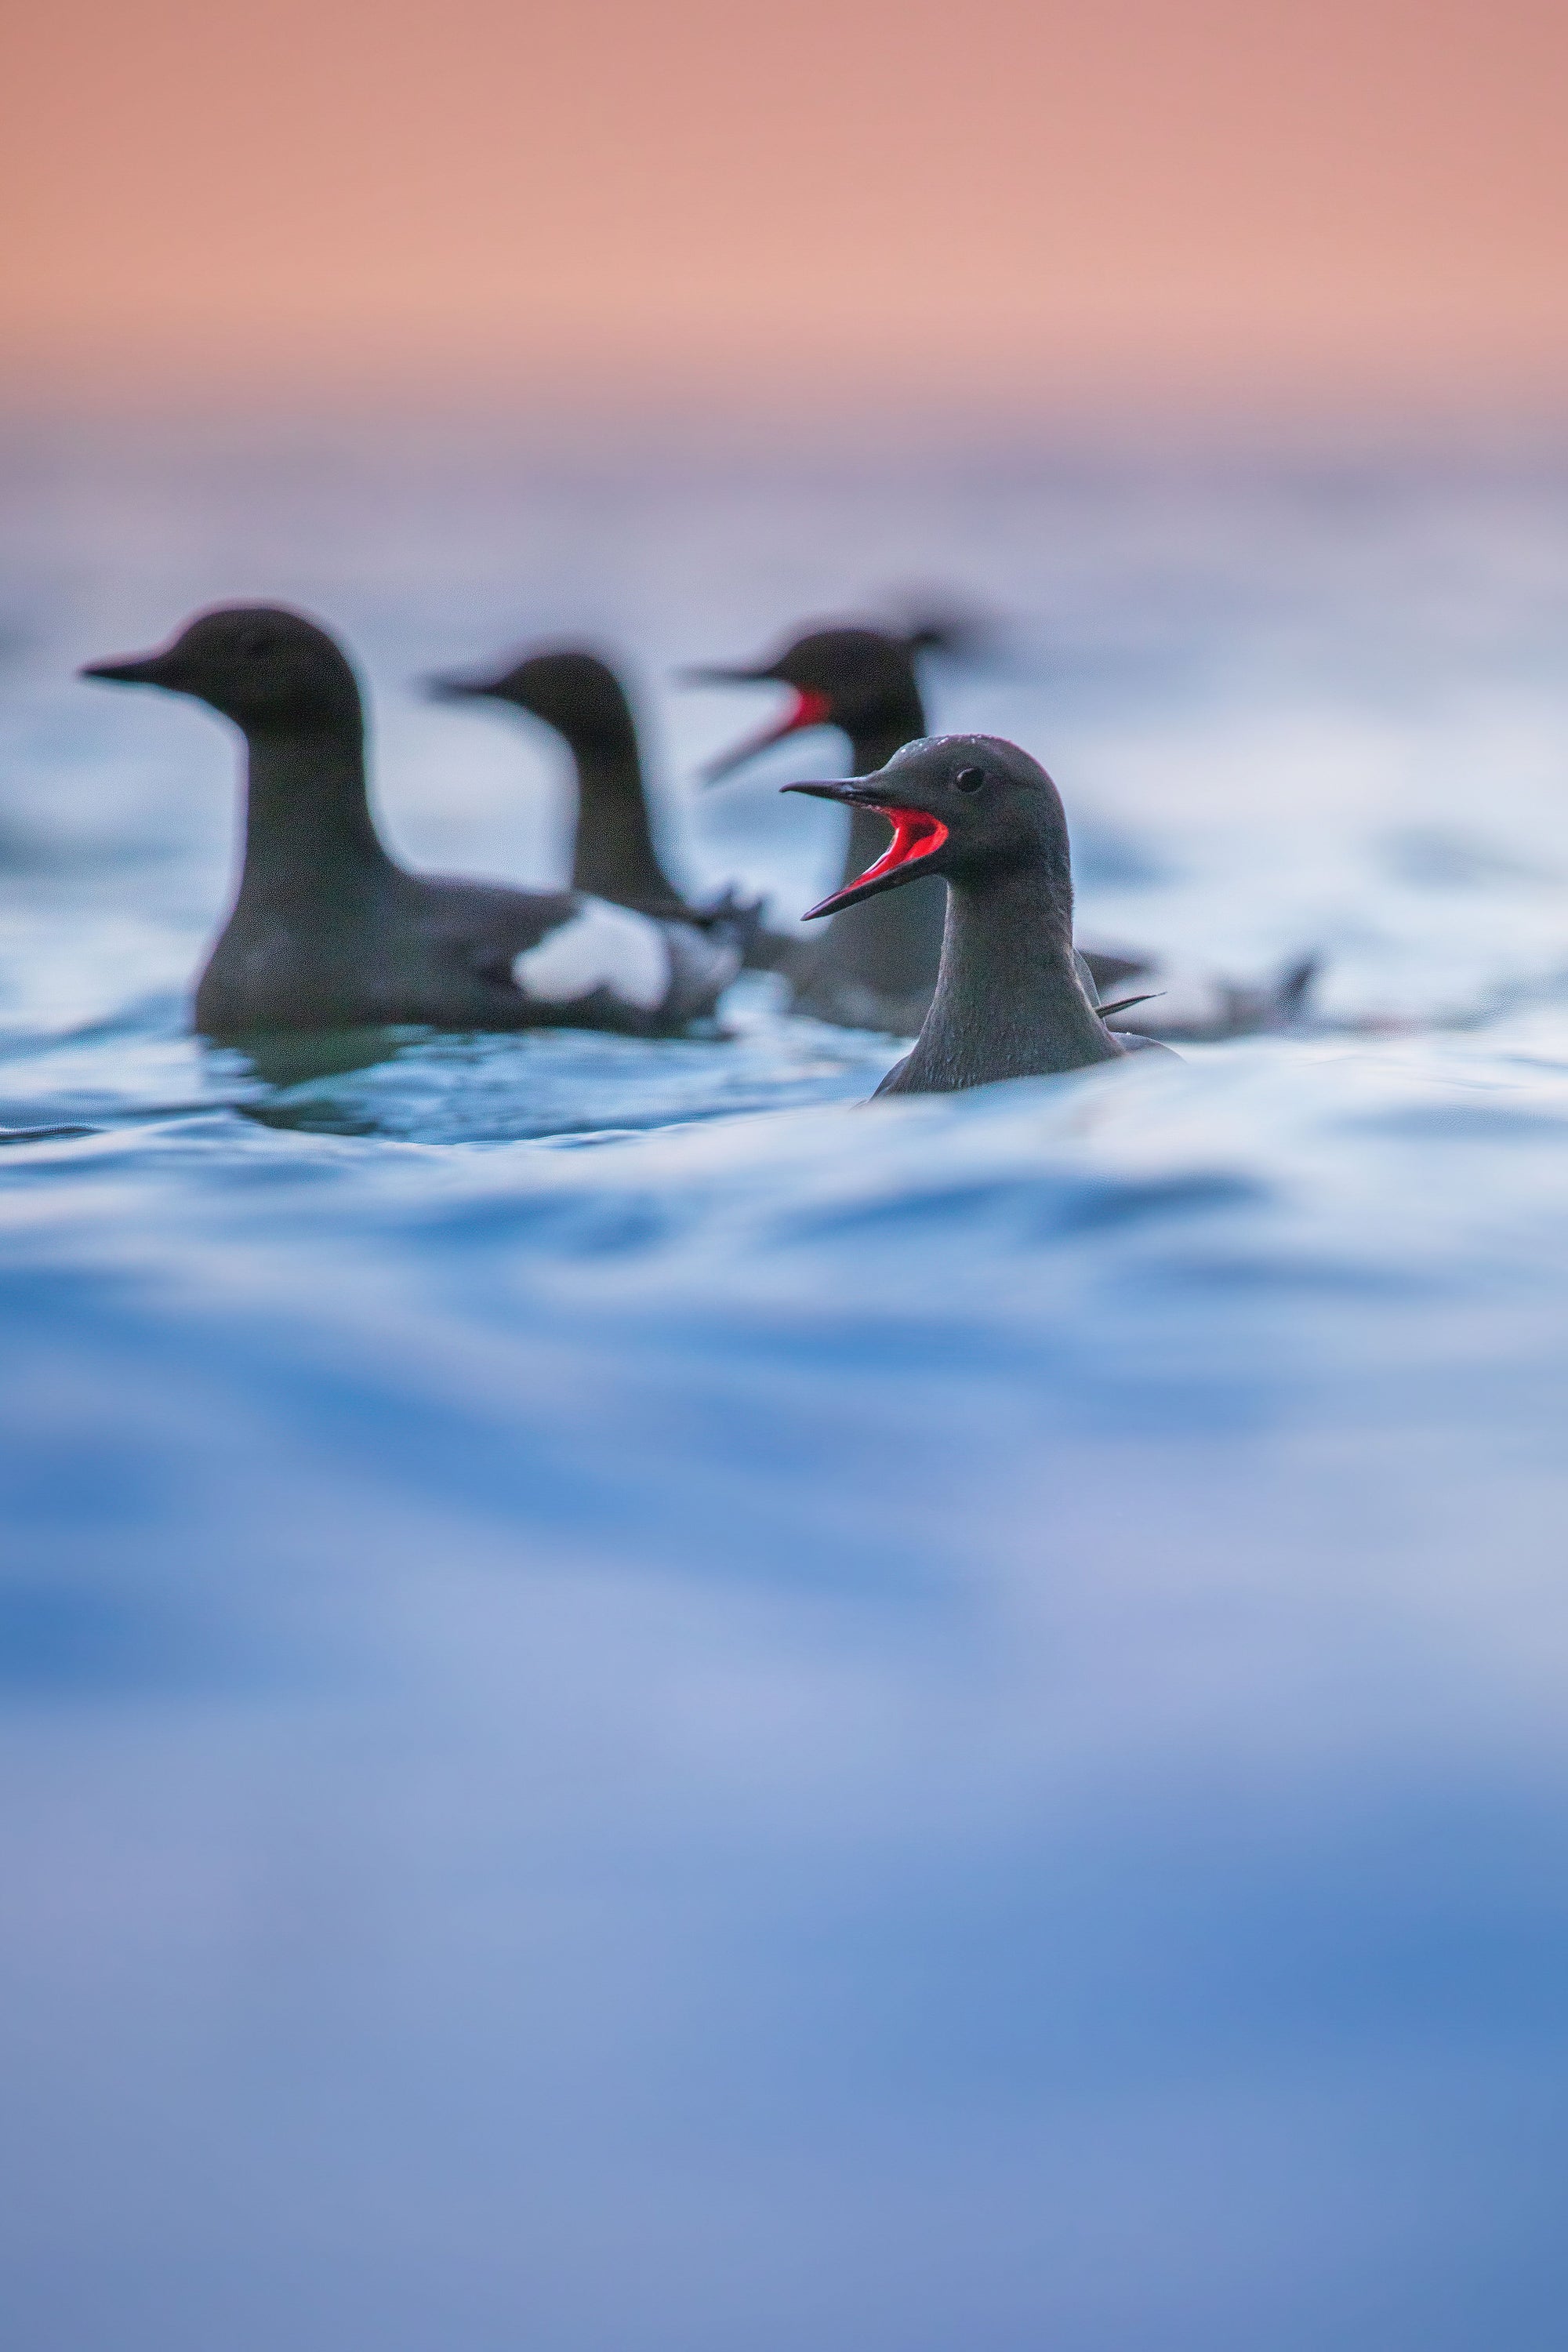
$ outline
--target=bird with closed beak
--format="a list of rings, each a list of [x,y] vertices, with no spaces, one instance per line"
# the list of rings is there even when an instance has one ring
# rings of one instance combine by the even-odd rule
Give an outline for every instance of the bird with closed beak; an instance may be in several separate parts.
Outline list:
[[[541,722],[563,740],[571,757],[574,789],[571,878],[574,888],[655,917],[738,930],[746,964],[774,970],[800,954],[795,940],[763,929],[761,903],[742,898],[732,888],[710,905],[693,905],[670,878],[659,856],[649,804],[638,725],[624,678],[602,655],[587,647],[563,645],[531,648],[484,672],[439,674],[425,681],[429,696],[441,703],[507,709]]]
[[[408,1024],[456,1030],[511,1030],[549,1024],[668,1035],[709,1012],[740,967],[740,947],[727,928],[654,919],[578,890],[531,891],[410,873],[383,845],[369,803],[362,694],[350,661],[325,628],[285,606],[233,605],[204,612],[156,653],[87,666],[83,676],[122,685],[149,686],[200,700],[238,728],[247,749],[245,845],[237,897],[195,991],[195,1026],[216,1038]]]

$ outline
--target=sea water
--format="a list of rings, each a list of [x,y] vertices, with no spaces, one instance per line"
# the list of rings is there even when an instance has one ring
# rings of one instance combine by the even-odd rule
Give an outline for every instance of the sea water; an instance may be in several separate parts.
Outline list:
[[[1295,461],[955,449],[869,462],[548,454],[504,432],[16,432],[5,451],[9,536],[0,587],[0,1044],[3,1552],[5,2338],[30,2352],[1555,2352],[1563,2331],[1568,1937],[1568,467],[1538,455]],[[1310,950],[1323,961],[1306,1029],[959,1097],[860,1107],[900,1044],[790,1019],[764,977],[740,983],[710,1036],[398,1036],[254,1059],[191,1038],[187,991],[229,888],[234,743],[196,707],[76,683],[77,663],[156,644],[195,606],[236,596],[300,602],[342,630],[370,687],[383,824],[415,865],[548,884],[563,871],[562,763],[542,730],[420,700],[411,681],[545,636],[625,650],[640,687],[670,859],[693,891],[743,881],[788,921],[834,872],[841,818],[775,787],[840,765],[838,739],[802,737],[723,793],[694,790],[700,760],[766,715],[763,697],[675,691],[680,662],[752,657],[796,621],[955,601],[996,619],[984,653],[929,667],[933,723],[1019,737],[1057,773],[1076,832],[1081,938],[1264,974]]]

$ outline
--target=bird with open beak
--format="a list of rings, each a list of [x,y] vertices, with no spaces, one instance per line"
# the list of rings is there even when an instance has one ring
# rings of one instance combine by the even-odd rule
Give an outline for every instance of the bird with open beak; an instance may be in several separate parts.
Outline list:
[[[878,1095],[958,1090],[1011,1078],[1056,1074],[1121,1059],[1131,1050],[1164,1050],[1111,1032],[1105,1018],[1124,1006],[1096,1006],[1072,943],[1073,895],[1068,829],[1059,794],[1045,770],[1018,746],[984,735],[927,738],[905,746],[877,773],[854,780],[795,783],[784,788],[878,814],[892,825],[892,839],[867,869],[810,910],[810,919],[830,917],[922,879],[940,877],[946,885],[945,919],[936,991],[912,1051],[882,1080]]]

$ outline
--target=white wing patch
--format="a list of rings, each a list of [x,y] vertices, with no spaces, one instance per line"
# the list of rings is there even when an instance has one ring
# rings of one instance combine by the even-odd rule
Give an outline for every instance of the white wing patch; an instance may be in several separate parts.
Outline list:
[[[574,916],[513,961],[514,983],[531,1000],[555,1004],[577,1002],[603,987],[620,1001],[651,1013],[665,1002],[671,980],[669,948],[662,927],[651,919],[594,898],[584,897]]]

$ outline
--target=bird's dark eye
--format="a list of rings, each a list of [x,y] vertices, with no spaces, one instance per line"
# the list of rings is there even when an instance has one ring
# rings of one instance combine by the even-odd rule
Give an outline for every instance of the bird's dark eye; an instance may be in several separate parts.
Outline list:
[[[973,793],[978,791],[986,781],[984,770],[977,767],[967,767],[958,772],[954,779],[955,788],[963,793]]]
[[[252,628],[241,632],[237,639],[238,650],[247,656],[260,656],[270,650],[272,640],[268,631],[259,628]]]

